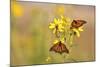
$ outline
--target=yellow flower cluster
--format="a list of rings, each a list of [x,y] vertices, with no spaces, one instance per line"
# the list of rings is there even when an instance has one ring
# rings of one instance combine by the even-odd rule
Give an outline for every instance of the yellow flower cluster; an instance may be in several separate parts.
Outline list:
[[[51,22],[49,28],[53,30],[53,33],[56,33],[56,31],[63,32],[64,30],[64,25],[63,27],[62,22],[59,21],[61,20],[54,18],[54,22],[52,24]]]
[[[66,18],[62,16],[59,18],[54,18],[54,20],[51,24],[50,22],[49,29],[53,30],[54,35],[56,32],[64,32],[65,31],[65,27],[71,24],[71,22],[70,18]]]

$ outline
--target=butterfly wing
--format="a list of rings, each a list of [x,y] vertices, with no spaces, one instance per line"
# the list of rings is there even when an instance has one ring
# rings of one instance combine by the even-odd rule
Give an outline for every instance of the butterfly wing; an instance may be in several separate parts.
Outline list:
[[[53,51],[57,52],[57,48],[58,48],[56,44],[52,46],[49,51]]]
[[[63,43],[58,43],[54,45],[50,48],[50,51],[53,51],[61,54],[65,52],[65,53],[69,53],[69,51]]]
[[[72,25],[71,23],[72,28],[77,28],[81,26],[87,22],[83,20],[73,20]]]
[[[70,53],[69,52],[69,50],[67,48],[63,43],[61,47],[62,52]]]

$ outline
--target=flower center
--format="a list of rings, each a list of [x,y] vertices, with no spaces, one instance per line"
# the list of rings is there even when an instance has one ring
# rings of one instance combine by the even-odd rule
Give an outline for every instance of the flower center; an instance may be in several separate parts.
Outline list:
[[[56,28],[57,31],[58,29],[58,25],[57,24],[55,28]]]

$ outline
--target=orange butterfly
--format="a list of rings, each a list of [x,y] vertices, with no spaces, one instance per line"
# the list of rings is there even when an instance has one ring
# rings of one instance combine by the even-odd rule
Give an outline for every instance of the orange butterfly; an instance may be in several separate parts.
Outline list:
[[[86,21],[82,20],[73,20],[73,22],[71,24],[71,29],[74,28],[78,28],[82,26],[83,24],[88,23]]]
[[[51,47],[49,51],[53,51],[61,54],[65,52],[65,53],[69,53],[69,51],[63,43],[60,42],[62,41],[59,42],[55,44],[53,44],[55,45]]]

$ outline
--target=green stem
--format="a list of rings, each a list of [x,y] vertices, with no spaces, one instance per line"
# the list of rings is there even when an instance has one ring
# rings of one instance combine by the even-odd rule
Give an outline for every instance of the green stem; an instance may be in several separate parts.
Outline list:
[[[57,29],[55,33],[56,38],[59,38]]]

